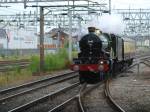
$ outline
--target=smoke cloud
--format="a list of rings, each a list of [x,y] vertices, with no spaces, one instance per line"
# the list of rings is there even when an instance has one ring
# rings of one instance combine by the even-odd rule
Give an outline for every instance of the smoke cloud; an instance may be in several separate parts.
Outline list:
[[[99,29],[103,32],[117,34],[117,35],[121,35],[123,32],[125,28],[125,23],[123,22],[123,18],[120,16],[116,14],[117,15],[112,14],[114,15],[105,15],[95,18],[91,19],[93,20],[89,22],[86,26],[86,27],[90,27],[91,26],[95,27]]]

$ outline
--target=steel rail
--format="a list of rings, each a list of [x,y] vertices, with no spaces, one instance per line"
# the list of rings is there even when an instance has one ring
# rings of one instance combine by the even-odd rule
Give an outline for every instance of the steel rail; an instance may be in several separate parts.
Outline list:
[[[104,84],[105,81],[102,81],[98,83],[95,85],[90,86],[92,87],[87,88],[87,90],[85,90],[86,85],[82,90],[81,92],[80,90],[80,92],[77,98],[78,98],[79,105],[82,112],[85,112],[85,110],[82,100],[83,98],[81,97],[83,97],[94,89],[98,87],[103,84]]]
[[[0,61],[0,65],[3,64],[10,64],[17,63],[30,62],[29,59],[23,59],[19,60],[15,60],[5,61]]]
[[[68,86],[56,91],[42,97],[37,99],[25,104],[20,106],[8,111],[9,112],[22,112],[22,111],[31,107],[37,104],[38,103],[42,102],[48,99],[49,98],[53,97],[59,94],[64,92],[65,91],[72,89],[75,87],[79,86],[81,84],[78,82],[73,84],[69,86]]]
[[[144,57],[144,56],[147,56],[150,55],[150,53],[149,52],[143,53],[141,51],[140,53],[136,53],[134,57],[137,57],[138,58],[138,57]],[[142,53],[142,54],[141,53]]]
[[[106,96],[113,106],[114,109],[118,112],[127,112],[122,108],[120,107],[112,97],[110,93],[109,86],[109,78],[106,82],[105,87],[105,89],[104,93],[105,91],[105,96]]]
[[[95,85],[94,85],[86,90],[85,90],[87,86],[87,84],[83,84],[79,92],[80,93],[67,100],[59,105],[48,111],[49,112],[56,112],[61,111],[65,106],[69,106],[67,105],[71,103],[71,102],[76,100],[77,102],[78,100],[78,108],[79,108],[81,112],[85,112],[85,109],[82,102],[82,98],[83,96],[91,91],[100,85],[104,83],[104,81],[103,81],[99,83]]]
[[[26,87],[33,86],[35,84],[42,83],[46,81],[47,81],[61,77],[63,77],[67,75],[69,75],[77,72],[68,72],[70,73],[65,73],[63,74],[50,77],[39,80],[38,80],[31,82],[23,84],[18,86],[12,87],[5,89],[1,90],[0,93],[1,94],[5,94],[11,91],[15,91],[19,89],[25,88]]]
[[[36,103],[43,101],[43,98],[44,100],[46,96],[49,97],[47,95],[43,97],[30,102],[21,106],[11,110],[8,112],[16,112],[23,111],[23,110],[28,108],[35,104]],[[82,94],[80,94],[81,92],[80,90],[80,93],[76,96],[75,96],[63,103],[63,106],[64,105],[69,102],[74,100],[77,99],[79,104],[80,108],[81,111],[84,112],[84,107],[83,106],[81,96],[82,98]],[[57,110],[59,106],[58,107],[52,110],[50,110],[50,112],[53,111]],[[150,56],[145,57],[141,58],[142,59],[150,58]],[[114,100],[112,98],[112,97],[110,99]],[[120,112],[124,112],[126,111],[122,111]],[[58,93],[53,92],[56,94]],[[60,107],[63,107],[61,106],[62,104],[61,104]],[[109,94],[111,93],[109,92],[108,92]],[[49,77],[52,78],[54,77]],[[47,79],[42,79],[45,80]],[[74,71],[73,73],[75,73]],[[41,81],[40,79],[39,81]],[[11,89],[10,90],[11,92]]]
[[[49,111],[47,112],[58,112],[62,110],[63,107],[64,109],[64,106],[69,105],[67,104],[71,104],[69,103],[75,100],[77,100],[77,96],[73,96],[73,97],[67,100],[59,105],[55,107]]]
[[[16,70],[15,67],[19,67],[20,69],[24,69],[28,67],[29,66],[29,62],[27,65],[27,63],[25,64],[18,64],[9,66],[5,67],[7,66],[0,68],[0,72],[5,72],[12,71]]]
[[[21,65],[26,64],[30,64],[29,60],[28,62],[23,62],[11,63],[2,63],[4,64],[0,63],[0,67],[9,67],[15,65],[19,65],[23,64]]]
[[[19,65],[24,64],[30,64],[30,61],[25,61],[27,62],[21,62],[9,63],[0,63],[0,67],[2,67],[7,66],[5,67],[9,66],[17,65],[21,64]]]
[[[86,83],[84,84],[83,84],[82,88],[80,90],[79,94],[77,95],[79,107],[81,111],[81,112],[85,112],[85,109],[83,105],[81,97],[84,92],[83,92],[85,89],[87,85]]]
[[[63,107],[64,109],[64,107],[69,105],[67,104],[69,104],[73,101],[77,100],[79,105],[80,110],[83,112],[84,112],[84,109],[82,108],[82,104],[79,103],[79,95],[81,94],[78,94],[68,99],[59,105],[58,105],[52,109],[47,112],[57,112],[62,110]],[[79,93],[85,89],[86,85],[87,84],[83,84],[81,88],[80,87],[80,92]]]
[[[57,112],[62,110],[63,107],[64,109],[64,106],[68,106],[69,103],[75,100],[79,101],[78,102],[78,105],[80,109],[81,112],[85,112],[84,107],[82,101],[82,96],[86,94],[90,91],[92,90],[90,89],[93,89],[101,84],[105,83],[104,82],[103,80],[101,83],[100,81],[100,84],[95,85],[95,86],[88,90],[83,92],[83,91],[85,88],[83,87],[81,88],[82,90],[80,90],[80,93],[78,95],[74,96],[71,98],[67,100],[61,104],[57,106],[49,111],[47,112]],[[107,92],[105,89],[105,95],[108,96],[109,95],[111,101],[112,99],[112,103],[114,103],[117,107],[119,111],[124,112],[126,112],[116,103],[115,102],[112,98],[110,94],[110,92],[109,90],[108,92],[109,88],[107,88]],[[150,56],[145,56],[147,57],[141,57],[140,59],[150,58]],[[134,63],[134,65],[136,64],[138,63]],[[132,66],[133,68],[133,65]]]
[[[105,95],[114,107],[118,112],[126,112],[122,107],[118,105],[114,99],[112,98],[109,87],[110,81],[110,79],[108,79],[105,84],[105,92],[104,90],[105,94]],[[140,60],[138,62],[134,62],[131,66],[124,70],[124,71],[127,70],[128,70],[141,63],[142,63],[146,64],[142,61],[144,61],[144,59],[146,59],[150,58],[150,56],[146,56],[144,57],[136,58]],[[119,73],[120,74],[123,72]]]
[[[80,109],[81,112],[85,112],[84,105],[83,107],[82,99],[83,95],[87,94],[88,92],[89,94],[89,90],[90,92],[92,88],[93,89],[99,85],[104,83],[106,81],[103,81],[99,84],[98,84],[90,89],[88,90],[83,92],[83,90],[86,88],[84,86],[82,87],[78,95],[74,96],[71,98],[67,100],[61,104],[57,106],[49,111],[47,112],[57,112],[63,110],[61,109],[65,107],[63,106],[68,106],[69,103],[75,100],[79,101],[78,102],[78,105]],[[107,85],[107,89],[104,90],[106,97],[109,97],[111,101],[115,107],[120,112],[125,112],[113,99],[110,94],[109,88],[108,87],[110,86]],[[150,58],[150,56],[146,56],[144,57],[139,58],[142,59]],[[131,66],[133,67],[138,63],[135,63]],[[106,80],[107,84],[109,84],[108,83]]]
[[[146,55],[147,56],[138,57],[135,59],[140,59],[141,60],[150,58],[149,54],[148,56]]]
[[[123,71],[129,70],[135,66],[141,63],[144,63],[145,65],[144,61],[147,61],[148,58],[149,60],[150,56],[144,56],[146,57],[141,57],[137,58],[138,60],[139,61],[135,61],[132,65],[128,67],[124,70]],[[145,59],[146,59],[147,60],[145,60]],[[121,73],[122,73],[122,72],[121,71]]]
[[[54,85],[55,84],[60,83],[67,80],[72,79],[76,77],[78,77],[78,75],[74,75],[72,76],[66,77],[62,79],[55,81],[51,83],[51,82],[47,84],[46,84],[33,88],[23,91],[19,92],[20,93],[10,95],[1,99],[0,98],[0,102],[3,102],[7,100],[18,96],[23,95],[27,93],[32,92],[36,90],[50,86]]]
[[[86,88],[86,84],[87,83],[83,84],[81,88],[80,87],[80,91],[79,94],[76,95],[68,99],[59,105],[58,105],[52,109],[47,112],[56,112],[61,111],[65,106],[69,106],[67,105],[71,103],[71,102],[76,100],[77,102],[78,100],[78,104],[80,105],[78,105],[81,112],[84,112],[84,109],[82,105],[80,97],[80,93]]]
[[[18,67],[21,69],[26,68],[28,66],[30,65],[28,64],[32,63],[30,61],[26,59],[21,59],[23,60],[18,60],[4,61],[0,61],[0,72],[6,72],[16,70],[13,68]]]

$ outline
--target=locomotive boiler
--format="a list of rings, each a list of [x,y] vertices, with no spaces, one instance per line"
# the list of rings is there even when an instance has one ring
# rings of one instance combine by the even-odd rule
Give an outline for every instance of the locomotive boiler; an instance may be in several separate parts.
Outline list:
[[[78,57],[73,59],[73,64],[71,65],[71,69],[79,72],[79,79],[81,83],[87,82],[88,83],[94,83],[98,82],[111,73],[115,73],[122,70],[124,67],[125,66],[130,66],[132,63],[134,58],[135,52],[135,41],[132,40],[128,38],[122,38],[118,36],[113,34],[103,33],[99,30],[94,27],[88,27],[89,33],[83,36],[79,42],[80,53],[79,51],[78,56]]]

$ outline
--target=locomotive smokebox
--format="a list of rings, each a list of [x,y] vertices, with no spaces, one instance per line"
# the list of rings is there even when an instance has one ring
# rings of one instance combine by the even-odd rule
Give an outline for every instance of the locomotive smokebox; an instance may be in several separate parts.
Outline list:
[[[91,32],[95,32],[96,30],[96,28],[94,27],[88,27],[89,34]]]

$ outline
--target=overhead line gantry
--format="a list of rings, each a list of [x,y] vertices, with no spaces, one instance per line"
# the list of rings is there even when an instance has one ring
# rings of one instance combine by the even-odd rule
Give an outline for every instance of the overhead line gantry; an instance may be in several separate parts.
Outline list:
[[[90,14],[94,14],[95,12],[95,15],[102,14],[100,13],[107,12],[107,13],[110,11],[108,7],[108,3],[101,3],[95,2],[92,0],[0,0],[0,4],[7,4],[8,6],[8,3],[23,3],[25,8],[28,7],[40,7],[40,18],[38,13],[37,12],[37,16],[33,16],[33,21],[36,21],[37,17],[39,17],[40,23],[40,64],[41,72],[44,65],[44,44],[43,46],[44,38],[44,26],[45,20],[51,17],[52,16],[54,17],[58,15],[66,18],[66,16],[68,21],[69,37],[69,58],[71,61],[72,47],[72,38],[71,40],[72,32],[72,26],[74,25],[73,23],[76,17],[77,18],[78,18],[80,22],[81,22],[81,19],[79,19],[80,18],[82,18],[82,20],[85,20]],[[21,20],[21,14],[17,15],[16,14],[16,18],[18,16],[19,17],[18,20]],[[57,2],[63,3],[62,5],[58,5],[54,4],[53,3],[59,3]],[[48,5],[43,5],[43,3],[48,3],[48,4]],[[80,4],[77,2],[85,2],[81,4]],[[58,23],[58,27],[60,25],[59,21]],[[22,19],[24,21],[25,21],[23,17]],[[50,6],[49,3],[50,3],[52,3]],[[43,10],[47,10],[47,12],[45,11]],[[22,17],[24,16],[22,13]],[[38,4],[38,5],[36,4],[37,2]],[[11,22],[16,22],[14,21],[13,21]],[[65,3],[66,1],[66,4],[64,4]]]

